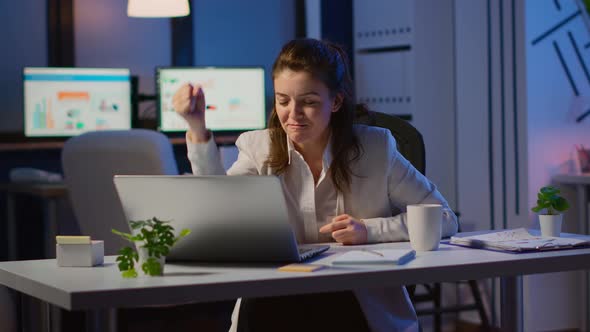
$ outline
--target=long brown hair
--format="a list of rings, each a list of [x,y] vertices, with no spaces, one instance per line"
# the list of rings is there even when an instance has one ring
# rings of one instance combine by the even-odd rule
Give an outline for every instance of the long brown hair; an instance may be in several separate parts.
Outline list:
[[[339,111],[331,113],[330,126],[332,138],[332,162],[330,168],[332,181],[339,192],[349,191],[352,173],[349,164],[360,157],[362,149],[353,129],[353,123],[356,106],[354,100],[352,84],[348,62],[348,58],[344,50],[337,45],[330,42],[311,39],[295,39],[284,45],[273,66],[272,75],[273,81],[281,71],[288,69],[295,72],[304,71],[324,83],[329,90],[332,97],[340,94],[343,100]],[[280,123],[276,110],[276,103],[269,118],[270,154],[266,162],[275,174],[281,174],[286,170],[288,163],[287,136]]]

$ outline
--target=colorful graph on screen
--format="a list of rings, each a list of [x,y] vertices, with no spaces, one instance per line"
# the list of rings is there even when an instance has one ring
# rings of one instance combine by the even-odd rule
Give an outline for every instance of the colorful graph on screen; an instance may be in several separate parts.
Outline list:
[[[129,70],[125,69],[58,68],[24,68],[25,121],[25,136],[73,136],[87,131],[117,129],[129,129],[131,125],[131,111]]]
[[[52,112],[51,105],[51,101],[47,101],[47,99],[43,97],[42,101],[35,104],[35,108],[33,112],[33,116],[32,120],[34,129],[53,129],[55,125]]]
[[[158,68],[157,81],[158,85],[160,130],[171,132],[188,130],[186,122],[176,113],[172,104],[172,98],[176,91],[185,83],[199,84],[205,92],[206,106],[206,120],[208,128],[215,131],[232,131],[239,130],[260,129],[265,127],[265,113],[264,68],[227,68],[208,67],[204,68]]]

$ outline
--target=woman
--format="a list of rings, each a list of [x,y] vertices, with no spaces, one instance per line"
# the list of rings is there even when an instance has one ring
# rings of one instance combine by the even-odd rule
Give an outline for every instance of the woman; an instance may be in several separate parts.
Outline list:
[[[268,129],[244,133],[235,141],[239,151],[238,159],[228,171],[227,175],[276,175],[281,179],[289,211],[290,220],[298,240],[303,243],[334,241],[347,245],[408,240],[405,212],[392,217],[392,209],[416,203],[438,203],[444,206],[443,236],[450,236],[457,231],[456,217],[436,187],[414,168],[396,149],[396,143],[387,129],[352,124],[355,110],[350,73],[345,52],[332,43],[310,39],[299,39],[287,43],[282,49],[273,66],[272,72],[275,94],[274,108],[270,116]],[[374,331],[417,330],[417,320],[404,287],[368,289],[339,293],[316,297],[310,300],[295,296],[270,300],[250,301],[240,309],[239,329],[257,331],[263,329],[283,330],[292,321],[272,327],[291,316],[300,318],[287,303],[296,301],[305,307],[321,302],[317,310],[325,310],[332,330],[337,329],[333,324]],[[173,97],[174,109],[188,122],[187,141],[188,155],[195,175],[224,174],[217,149],[205,124],[205,97],[201,87],[186,84]],[[232,319],[232,329],[236,329],[239,301]],[[354,316],[355,311],[364,313],[360,318]]]

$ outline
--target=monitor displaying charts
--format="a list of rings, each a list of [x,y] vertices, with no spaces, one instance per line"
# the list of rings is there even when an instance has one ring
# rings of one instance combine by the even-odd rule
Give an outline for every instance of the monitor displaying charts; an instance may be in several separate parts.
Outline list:
[[[25,67],[24,72],[24,109],[25,137],[63,137],[74,136],[89,131],[102,130],[131,129],[131,92],[130,73],[128,69],[85,68],[41,68]]]
[[[157,79],[159,128],[164,132],[182,132],[188,129],[186,122],[175,112],[172,103],[172,98],[175,92],[185,83],[200,84],[204,89],[206,104],[206,123],[208,128],[213,131],[241,131],[265,128],[266,121],[264,72],[264,68],[234,68],[204,67],[200,68],[162,67],[157,69]]]

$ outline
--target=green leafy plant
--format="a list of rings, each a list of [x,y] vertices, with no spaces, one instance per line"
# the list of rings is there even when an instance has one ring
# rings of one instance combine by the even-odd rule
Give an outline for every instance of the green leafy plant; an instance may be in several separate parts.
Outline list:
[[[547,186],[541,188],[538,196],[537,205],[531,209],[534,212],[539,213],[541,210],[546,209],[548,215],[556,215],[560,212],[566,211],[569,207],[569,204],[566,199],[559,195],[560,190],[551,186]]]
[[[174,236],[174,231],[173,227],[169,225],[169,221],[163,221],[154,217],[150,219],[137,221],[130,221],[132,233],[125,233],[112,229],[113,233],[120,236],[126,240],[133,243],[138,243],[137,247],[146,249],[149,258],[142,264],[141,268],[145,274],[153,276],[161,274],[163,268],[158,261],[159,258],[167,256],[170,250],[176,242],[190,233],[190,229],[183,229],[177,237]],[[128,278],[134,278],[138,275],[134,264],[139,261],[139,255],[132,247],[127,246],[120,249],[116,260],[123,277]]]

